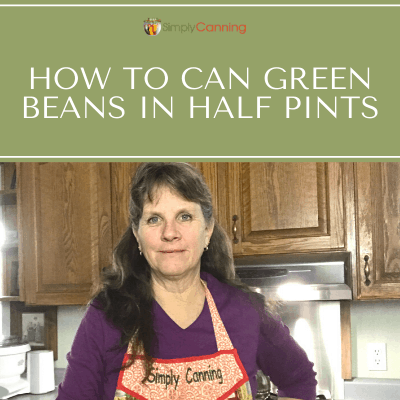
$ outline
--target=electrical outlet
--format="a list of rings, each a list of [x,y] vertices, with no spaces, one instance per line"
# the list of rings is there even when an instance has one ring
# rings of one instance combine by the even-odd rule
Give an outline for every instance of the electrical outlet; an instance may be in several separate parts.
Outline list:
[[[368,370],[373,371],[387,371],[386,348],[386,343],[368,343]]]

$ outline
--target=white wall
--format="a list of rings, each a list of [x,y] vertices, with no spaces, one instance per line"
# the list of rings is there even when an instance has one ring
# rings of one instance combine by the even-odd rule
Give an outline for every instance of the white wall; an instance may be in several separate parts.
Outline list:
[[[87,308],[83,306],[59,306],[57,315],[58,319],[58,359],[55,363],[55,368],[67,368],[66,354],[70,351],[71,346],[77,330]]]
[[[0,312],[1,334],[5,336],[11,335],[10,334],[10,303],[5,301],[1,302],[0,303]]]
[[[362,378],[379,378],[400,379],[400,300],[380,300],[378,301],[362,301],[352,302],[351,311],[352,371],[353,377]],[[386,343],[387,347],[387,371],[369,371],[367,367],[367,343]]]

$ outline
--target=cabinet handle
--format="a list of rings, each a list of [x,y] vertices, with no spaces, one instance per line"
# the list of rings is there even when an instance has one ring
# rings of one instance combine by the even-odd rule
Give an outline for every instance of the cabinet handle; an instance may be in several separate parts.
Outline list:
[[[367,255],[366,254],[364,258],[365,264],[364,268],[365,280],[365,285],[368,286],[372,283],[371,282],[369,278],[370,274],[369,261],[369,256]]]
[[[237,227],[236,222],[238,221],[238,217],[237,215],[233,215],[232,219],[233,221],[232,231],[233,235],[233,243],[238,245],[239,241],[236,236],[237,234]]]

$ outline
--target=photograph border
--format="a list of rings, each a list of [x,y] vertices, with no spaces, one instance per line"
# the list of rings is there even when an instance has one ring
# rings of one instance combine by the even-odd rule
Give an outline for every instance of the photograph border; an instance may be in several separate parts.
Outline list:
[[[57,322],[57,306],[28,306],[21,302],[10,302],[10,312],[11,316],[10,327],[10,331],[11,335],[16,335],[22,338],[22,314],[27,313],[43,313],[45,321],[44,334],[45,339],[44,342],[44,346],[35,346],[31,345],[31,350],[52,350],[54,354],[54,360],[58,360],[58,345]]]

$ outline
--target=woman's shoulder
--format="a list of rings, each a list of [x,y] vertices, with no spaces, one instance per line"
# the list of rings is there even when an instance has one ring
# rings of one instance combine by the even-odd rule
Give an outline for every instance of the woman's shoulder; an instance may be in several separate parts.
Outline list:
[[[98,299],[93,299],[88,306],[81,323],[81,327],[86,331],[90,332],[91,336],[96,337],[106,345],[109,344],[114,344],[119,340],[121,336],[121,332],[107,317],[102,304]]]
[[[270,311],[265,305],[264,299],[258,293],[249,293],[244,291],[237,287],[221,282],[211,274],[207,273],[202,273],[202,279],[207,280],[207,285],[212,295],[217,306],[218,310],[224,310],[233,318],[245,319],[246,323],[250,324],[254,327],[259,326],[264,331],[271,335],[282,329],[283,324],[279,315]]]
[[[259,307],[250,294],[245,292],[239,288],[220,281],[215,277],[208,273],[202,273],[202,277],[207,283],[207,285],[219,310],[229,308],[233,314],[245,315],[254,322],[258,322],[260,318],[257,308]]]
[[[95,298],[87,305],[86,311],[82,320],[82,322],[98,325],[101,324],[106,321],[106,316],[103,305],[102,304],[99,300]]]

